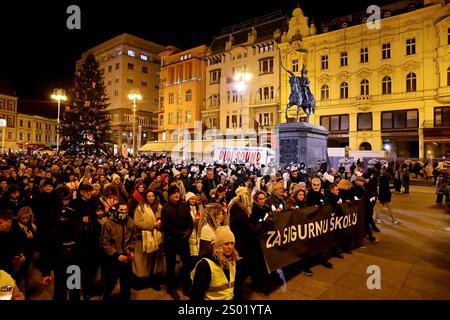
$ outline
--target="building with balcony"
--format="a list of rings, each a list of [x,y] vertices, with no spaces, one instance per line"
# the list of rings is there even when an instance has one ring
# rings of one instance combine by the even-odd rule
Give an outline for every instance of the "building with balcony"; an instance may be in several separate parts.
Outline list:
[[[48,148],[55,148],[57,139],[57,103],[54,101],[36,101],[36,99],[25,98],[19,99],[18,106],[17,126],[16,135],[16,145],[14,150],[22,151],[30,153],[37,149]]]
[[[350,150],[390,150],[400,157],[450,157],[450,5],[447,1],[427,0],[406,0],[381,7],[380,29],[367,22],[369,16],[366,12],[358,13],[322,23],[319,33],[300,8],[296,8],[289,20],[287,29],[279,36],[279,48],[283,65],[299,76],[303,64],[307,65],[308,76],[316,102],[316,111],[309,121],[329,129],[329,147],[349,146]],[[289,74],[281,69],[280,120],[285,123],[284,109],[290,94]],[[293,121],[295,111],[293,107],[287,121]]]
[[[170,46],[159,54],[161,61],[159,100],[159,105],[157,113],[158,125],[156,131],[158,135],[158,141],[180,141],[187,140],[202,139],[201,112],[205,99],[204,97],[205,87],[205,69],[204,58],[206,54],[206,45],[200,46],[183,51],[175,47]]]
[[[148,141],[156,140],[156,134],[152,133],[157,126],[157,115],[159,99],[160,65],[160,58],[158,54],[166,49],[164,46],[125,33],[107,41],[83,53],[81,59],[76,62],[77,71],[88,55],[92,53],[98,61],[100,70],[104,76],[105,85],[110,104],[108,108],[110,112],[115,154],[126,147],[131,151],[133,144],[133,102],[127,97],[130,92],[138,90],[142,96],[142,101],[137,101],[136,118],[137,149]]]
[[[214,38],[208,50],[206,59],[205,101],[202,108],[202,119],[204,126],[207,130],[206,138],[229,138],[258,140],[259,146],[270,146],[272,130],[278,122],[280,87],[280,69],[278,48],[274,39],[274,31],[282,29],[287,17],[279,11],[271,14],[227,28],[223,29],[220,36]]]
[[[6,127],[0,127],[0,144],[4,141],[4,146],[5,150],[11,149],[15,150],[16,146],[17,108],[17,104],[18,98],[16,94],[9,84],[9,83],[3,80],[0,80],[0,119],[4,119],[6,123]]]

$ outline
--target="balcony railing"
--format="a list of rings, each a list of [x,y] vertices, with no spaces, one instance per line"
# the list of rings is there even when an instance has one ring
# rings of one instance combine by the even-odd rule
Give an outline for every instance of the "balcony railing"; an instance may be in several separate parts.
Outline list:
[[[266,105],[277,104],[278,103],[278,99],[274,98],[270,99],[271,98],[265,99],[263,99],[255,98],[251,103],[250,105],[255,106],[261,106]]]

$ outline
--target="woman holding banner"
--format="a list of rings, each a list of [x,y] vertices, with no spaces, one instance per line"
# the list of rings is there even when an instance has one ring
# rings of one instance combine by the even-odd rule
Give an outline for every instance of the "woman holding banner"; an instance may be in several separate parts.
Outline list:
[[[263,255],[259,241],[258,233],[256,229],[252,224],[249,217],[251,212],[251,200],[248,188],[244,187],[240,187],[236,189],[236,195],[229,204],[230,227],[236,239],[236,248],[241,258],[237,264],[236,276],[234,292],[234,296],[235,300],[243,300],[243,288],[244,282],[248,276],[251,276],[254,290],[264,292],[268,291],[264,285],[264,269],[261,267],[265,265]]]

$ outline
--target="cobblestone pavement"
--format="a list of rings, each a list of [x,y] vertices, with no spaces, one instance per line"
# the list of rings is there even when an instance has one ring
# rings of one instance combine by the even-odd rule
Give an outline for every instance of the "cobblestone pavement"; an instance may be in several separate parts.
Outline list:
[[[312,278],[300,273],[288,276],[286,286],[280,286],[267,295],[247,290],[248,298],[252,300],[280,300],[355,299],[450,299],[450,219],[450,213],[435,205],[435,195],[432,187],[424,186],[411,186],[410,194],[393,194],[391,205],[396,215],[403,223],[395,226],[386,215],[382,215],[384,223],[379,225],[381,232],[375,234],[378,240],[375,244],[367,242],[366,247],[354,250],[352,254],[343,254],[345,259],[331,258],[334,268],[330,270],[320,265],[311,268],[314,273]],[[164,289],[160,291],[148,289],[132,292],[133,299],[152,300],[166,300],[171,299]],[[371,265],[378,265],[381,271],[381,289],[368,290],[367,285],[368,274],[367,267]],[[51,288],[41,288],[33,295],[33,299],[51,299]],[[182,295],[180,289],[181,299],[188,299]]]

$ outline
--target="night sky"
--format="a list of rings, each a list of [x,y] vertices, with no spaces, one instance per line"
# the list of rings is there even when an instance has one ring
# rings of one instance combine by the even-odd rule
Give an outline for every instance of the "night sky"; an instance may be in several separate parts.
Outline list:
[[[92,1],[67,0],[55,1],[41,1],[1,0],[0,5],[0,78],[8,81],[20,97],[30,97],[46,100],[54,87],[70,88],[76,60],[80,58],[82,52],[124,32],[164,45],[172,45],[185,49],[203,44],[209,45],[214,36],[219,36],[223,28],[279,10],[290,15],[298,2],[308,17],[316,22],[316,28],[320,27],[320,21],[365,10],[371,4],[384,4],[394,2],[390,0],[346,0],[340,1],[298,0],[218,0],[202,1],[191,0],[179,1],[162,0]],[[67,30],[66,21],[69,16],[66,12],[68,5],[77,4],[81,9],[81,30]]]

